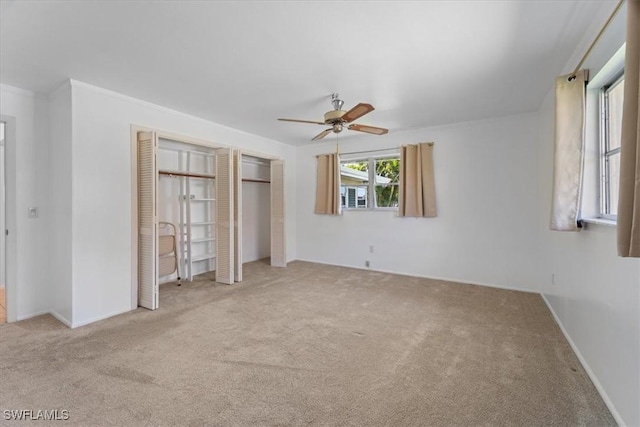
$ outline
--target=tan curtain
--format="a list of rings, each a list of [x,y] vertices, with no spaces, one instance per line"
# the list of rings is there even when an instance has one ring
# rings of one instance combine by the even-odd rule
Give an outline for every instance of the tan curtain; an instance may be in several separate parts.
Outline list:
[[[566,231],[579,231],[578,222],[583,171],[584,136],[585,122],[585,83],[588,77],[588,70],[580,70],[575,76],[571,75],[560,76],[556,80],[554,174],[552,204],[552,211],[550,225],[551,230]]]
[[[640,94],[640,0],[628,0],[627,5],[627,27],[625,69],[625,81],[621,139],[619,199],[617,222],[617,237],[618,255],[625,257],[640,257],[640,112],[639,108]]]
[[[338,154],[317,155],[317,179],[316,198],[315,213],[320,214],[325,214],[338,215],[340,211],[339,207],[340,185],[340,173]]]
[[[400,174],[399,191],[399,216],[404,217],[437,217],[435,194],[435,188],[433,158],[433,143],[422,143],[415,145],[401,146]]]

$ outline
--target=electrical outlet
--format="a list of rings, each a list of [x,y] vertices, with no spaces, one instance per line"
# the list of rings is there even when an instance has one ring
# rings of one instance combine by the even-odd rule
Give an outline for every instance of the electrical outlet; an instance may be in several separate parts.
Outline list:
[[[36,207],[29,207],[28,210],[28,217],[31,218],[37,218],[38,216],[38,208]]]
[[[370,253],[374,253],[374,245],[370,245],[369,249]]]
[[[368,260],[365,261],[365,265],[368,269],[370,266],[370,261]]]

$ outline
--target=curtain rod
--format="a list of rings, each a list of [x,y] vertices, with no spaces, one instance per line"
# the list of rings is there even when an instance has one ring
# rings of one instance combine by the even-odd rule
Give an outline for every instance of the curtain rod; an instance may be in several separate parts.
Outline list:
[[[621,8],[625,0],[619,0],[618,4],[593,41],[572,73],[568,79],[570,81],[575,79],[578,72],[605,31],[613,20]]]
[[[398,150],[401,148],[399,147],[390,147],[390,148],[371,150],[358,151],[350,152],[340,152],[339,154],[343,155],[344,154],[358,154],[369,153],[385,151]]]
[[[342,155],[351,154],[361,154],[378,152],[385,151],[398,150],[402,147],[389,147],[389,148],[370,150],[359,151],[347,152],[339,152],[338,154]],[[426,142],[427,145],[433,146],[435,142]],[[317,158],[321,155],[316,155]]]

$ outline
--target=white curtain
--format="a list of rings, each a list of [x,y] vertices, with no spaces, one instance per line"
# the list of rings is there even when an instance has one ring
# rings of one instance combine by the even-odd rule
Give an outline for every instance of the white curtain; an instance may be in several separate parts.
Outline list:
[[[625,80],[620,161],[620,181],[617,223],[617,237],[618,255],[625,257],[640,257],[640,111],[639,107],[640,101],[640,0],[627,0],[627,31],[625,65]]]
[[[437,217],[435,194],[435,187],[433,157],[433,143],[421,143],[416,145],[401,146],[400,174],[399,189],[399,216],[404,217]]]
[[[337,154],[334,153],[317,156],[317,180],[316,195],[315,214],[321,214],[338,215],[340,212],[339,198],[340,194],[340,174],[339,159]]]
[[[585,84],[588,77],[588,70],[581,70],[574,75],[559,76],[556,80],[554,173],[552,208],[550,226],[551,230],[566,231],[579,231],[578,219],[579,215],[583,168],[585,113]]]

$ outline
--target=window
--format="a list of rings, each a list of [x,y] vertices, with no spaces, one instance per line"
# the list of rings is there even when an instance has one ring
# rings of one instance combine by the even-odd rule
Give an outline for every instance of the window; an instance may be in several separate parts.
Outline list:
[[[620,161],[620,145],[623,102],[624,84],[623,74],[602,88],[601,103],[601,123],[600,180],[601,184],[600,199],[600,216],[607,219],[616,219],[617,215],[619,181]]]
[[[341,203],[342,209],[396,209],[398,205],[399,163],[398,154],[391,157],[356,159],[341,162]]]

